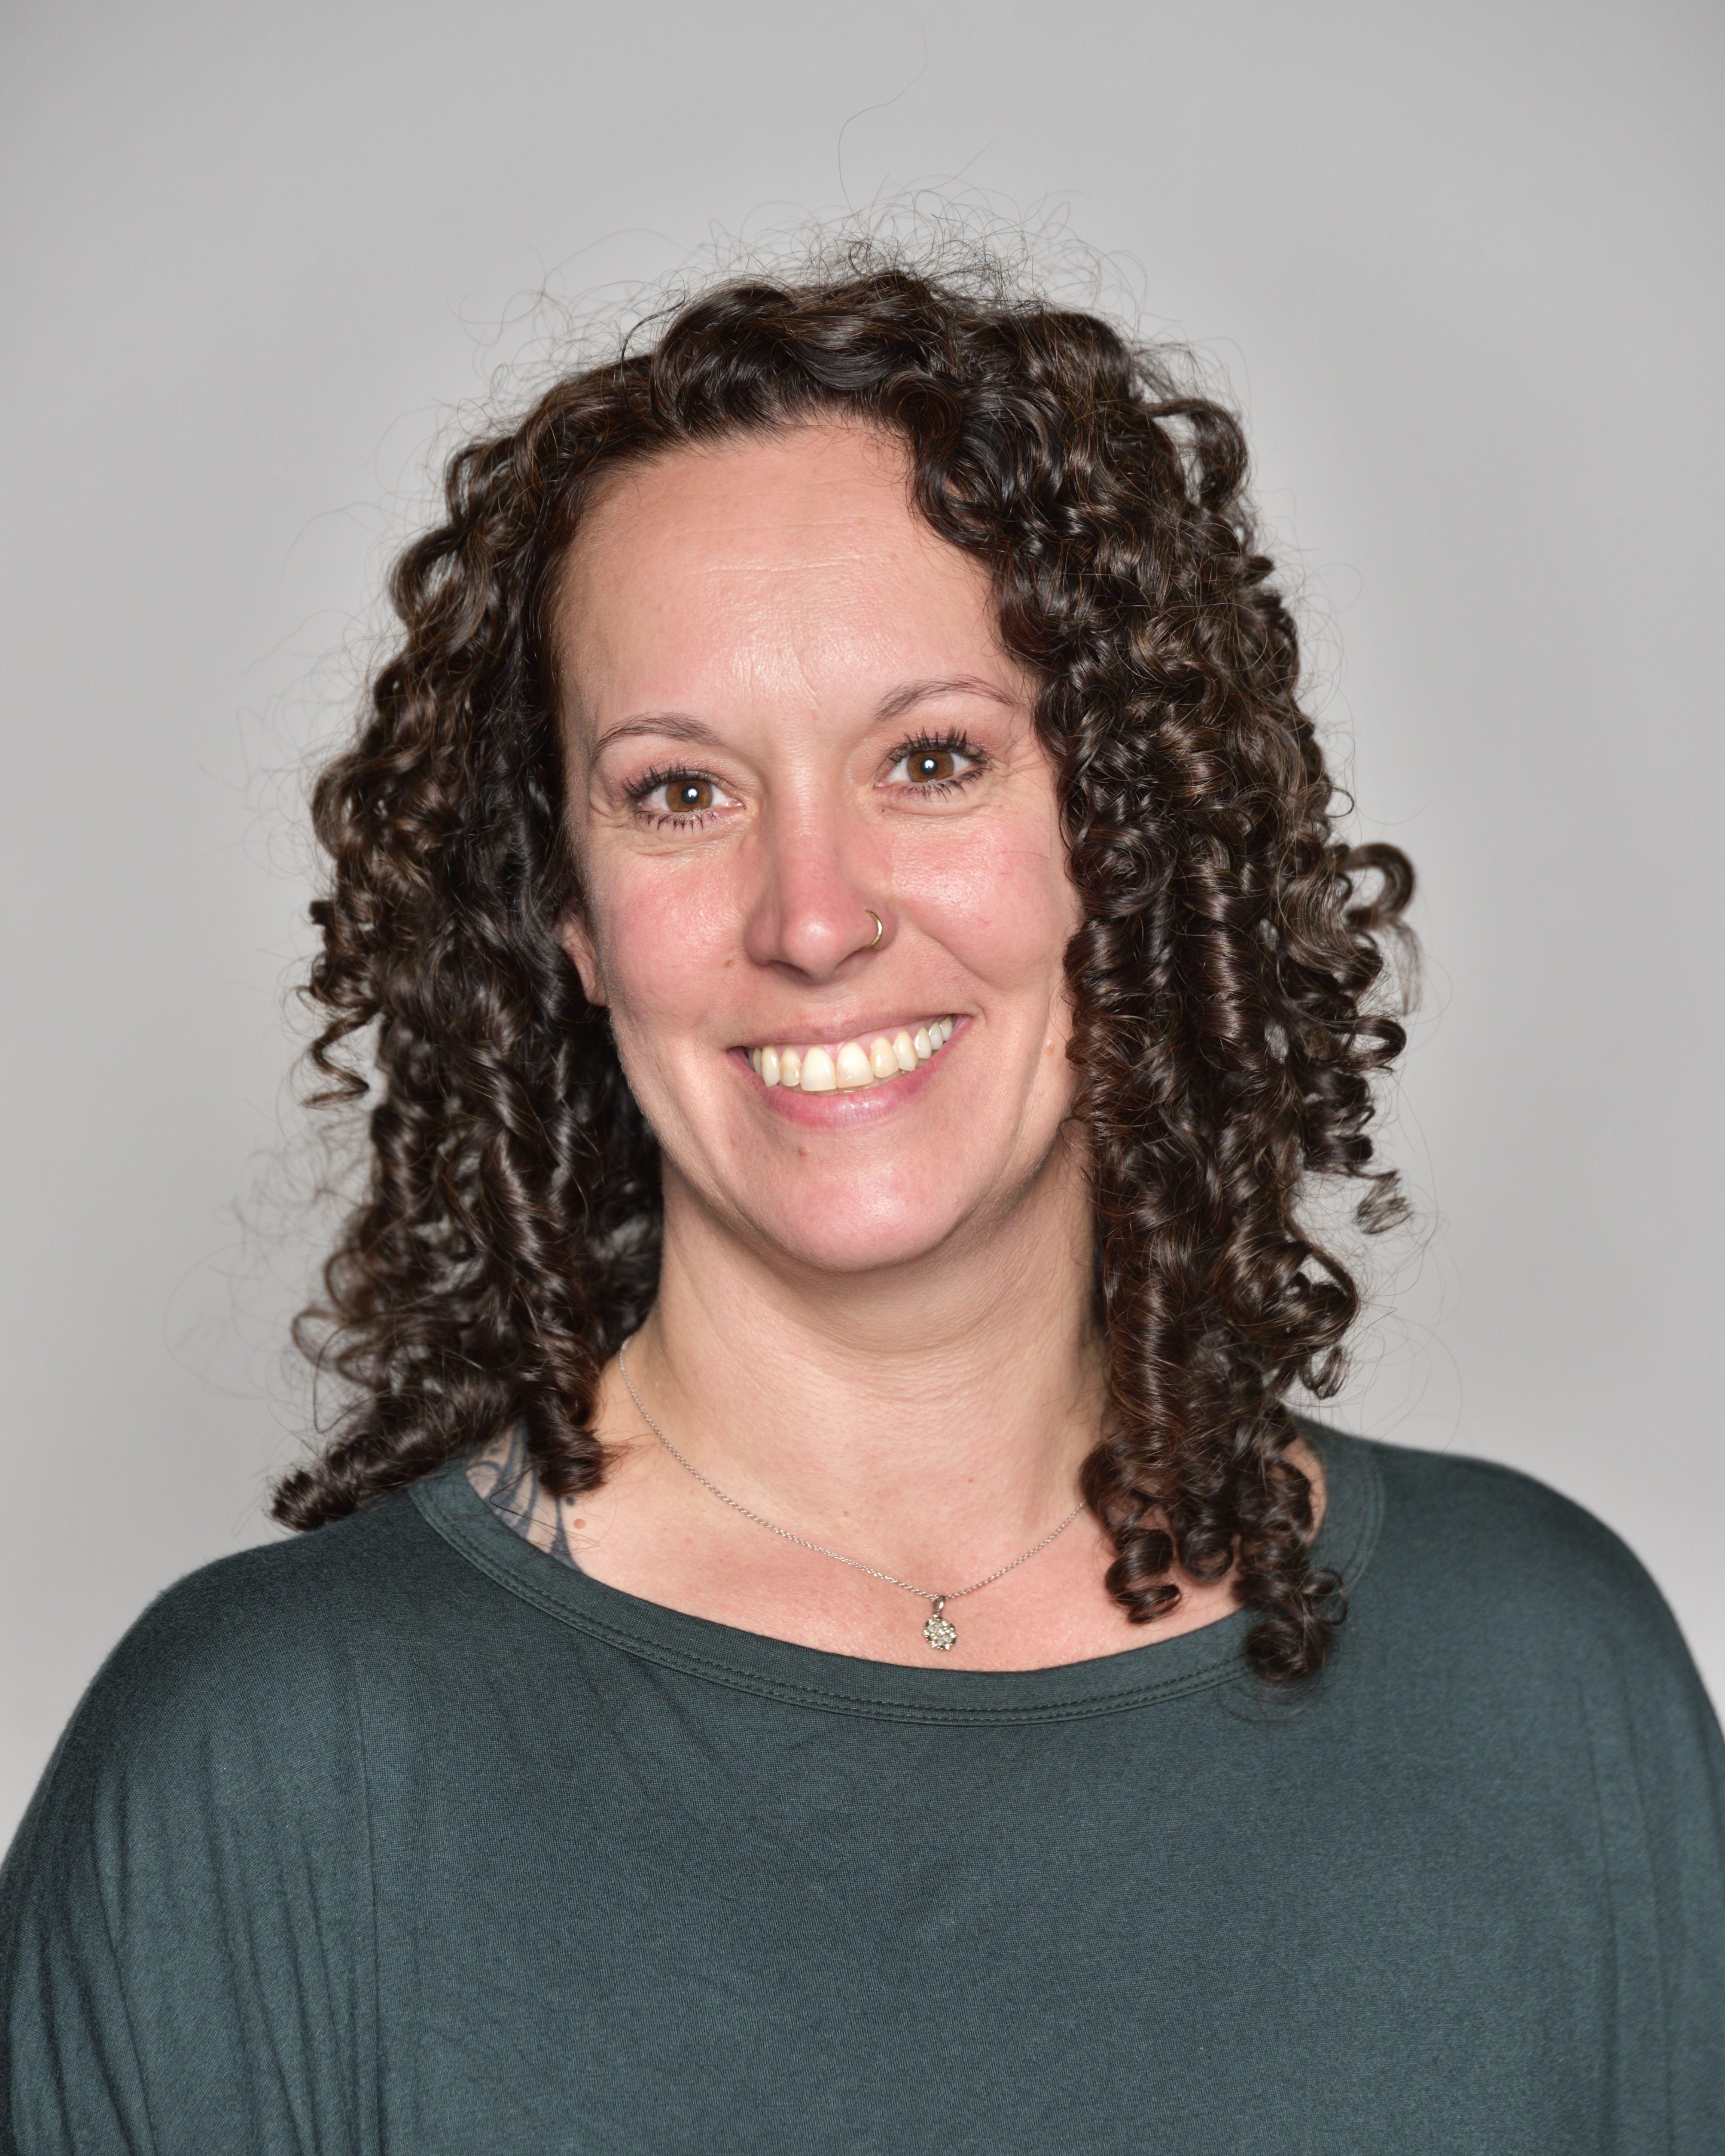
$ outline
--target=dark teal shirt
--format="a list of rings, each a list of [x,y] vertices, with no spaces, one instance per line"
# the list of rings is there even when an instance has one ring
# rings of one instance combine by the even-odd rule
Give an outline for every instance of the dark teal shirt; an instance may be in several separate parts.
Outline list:
[[[886,1666],[783,1644],[656,1607],[588,1579],[516,1537],[455,1469],[342,1524],[211,1565],[161,1598],[111,1656],[72,1722],[12,1852],[0,1888],[1,2147],[31,2156],[549,2155],[549,2152],[888,2152],[901,2156],[1169,2150],[1173,2156],[1445,2156],[1725,2151],[1725,1776],[1717,1728],[1673,1622],[1645,1573],[1608,1531],[1538,1484],[1481,1464],[1322,1436],[1332,1496],[1319,1554],[1349,1579],[1353,1606],[1328,1672],[1301,1697],[1271,1693],[1242,1674],[1244,1614],[1108,1658],[1022,1674]]]

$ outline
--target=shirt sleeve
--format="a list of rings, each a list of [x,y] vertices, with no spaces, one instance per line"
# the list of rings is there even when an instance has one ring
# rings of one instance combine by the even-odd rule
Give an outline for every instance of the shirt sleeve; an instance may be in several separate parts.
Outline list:
[[[263,1550],[197,1573],[156,1604],[111,1656],[72,1720],[0,1875],[0,2156],[367,2156],[377,2147],[371,1903],[362,1740],[339,1647],[281,1594],[274,1552]]]
[[[1590,1687],[1589,1731],[1617,1953],[1620,2047],[1616,2082],[1623,2105],[1619,2144],[1625,2149],[1666,2146],[1677,2156],[1715,2156],[1725,2148],[1725,1751],[1717,1719],[1675,1620],[1645,1572],[1631,1559],[1635,1578],[1626,1588],[1609,1692]],[[1646,2137],[1652,2119],[1667,2119],[1669,2138]]]
[[[1556,1870],[1586,1902],[1600,1957],[1583,1978],[1600,2012],[1587,2011],[1590,2066],[1598,2066],[1598,2133],[1563,2145],[1640,2156],[1725,2156],[1725,1752],[1717,1720],[1679,1628],[1653,1578],[1615,1532],[1557,1491],[1502,1464],[1409,1454],[1394,1461],[1404,1489],[1423,1479],[1417,1513],[1431,1526],[1420,1558],[1427,1578],[1443,1578],[1449,1621],[1472,1625],[1468,1652],[1495,1658],[1508,1718],[1492,1729],[1489,1769],[1519,1778],[1548,1810]],[[1553,2010],[1561,2022],[1573,1974],[1555,1951],[1529,1980],[1550,1984]]]

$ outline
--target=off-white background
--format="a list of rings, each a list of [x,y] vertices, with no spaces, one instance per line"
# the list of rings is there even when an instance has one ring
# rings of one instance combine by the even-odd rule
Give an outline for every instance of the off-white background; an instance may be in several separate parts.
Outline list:
[[[1399,1300],[1342,1419],[1401,1440],[1492,1455],[1543,1475],[1613,1522],[1664,1584],[1717,1691],[1725,1689],[1716,1314],[1722,1289],[1718,978],[1721,18],[1666,0],[1337,4],[690,4],[45,5],[3,18],[5,824],[5,1358],[0,1514],[0,1834],[12,1824],[84,1681],[149,1595],[188,1568],[263,1536],[262,1480],[291,1453],[294,1407],[275,1357],[298,1255],[259,1242],[294,1181],[278,1166],[288,1038],[279,1007],[306,897],[293,835],[295,757],[334,723],[388,544],[413,512],[429,444],[536,329],[525,298],[660,277],[709,239],[931,182],[1071,223],[1157,325],[1199,341],[1250,413],[1266,511],[1296,562],[1319,638],[1325,721],[1356,777],[1362,827],[1415,853],[1431,972],[1395,1132],[1428,1209],[1428,1242],[1395,1258]]]

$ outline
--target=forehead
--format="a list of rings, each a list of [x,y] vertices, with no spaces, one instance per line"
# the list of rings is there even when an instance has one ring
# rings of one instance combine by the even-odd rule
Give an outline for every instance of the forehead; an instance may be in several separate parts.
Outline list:
[[[885,682],[920,675],[983,673],[1014,686],[1019,670],[999,644],[992,592],[983,566],[937,536],[910,504],[908,453],[893,439],[853,424],[828,424],[672,452],[609,479],[584,518],[563,572],[555,627],[560,673],[581,710],[614,716],[619,701],[666,707],[788,697],[824,704],[873,699]]]

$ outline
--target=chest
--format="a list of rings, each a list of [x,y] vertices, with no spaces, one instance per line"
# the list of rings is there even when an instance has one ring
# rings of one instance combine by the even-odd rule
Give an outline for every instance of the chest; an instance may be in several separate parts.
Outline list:
[[[542,1709],[504,1697],[392,1759],[375,1776],[380,2030],[393,2145],[429,2152],[506,2144],[514,2150],[1124,2150],[1173,2136],[1189,2151],[1544,2149],[1592,2146],[1604,2092],[1612,1958],[1597,1821],[1488,1742],[1468,1747],[1419,1717],[1268,1716],[1214,1691],[1150,1711],[961,1728],[791,1707],[658,1673],[639,1674],[625,1697],[602,1684],[568,1699],[551,1741]]]

